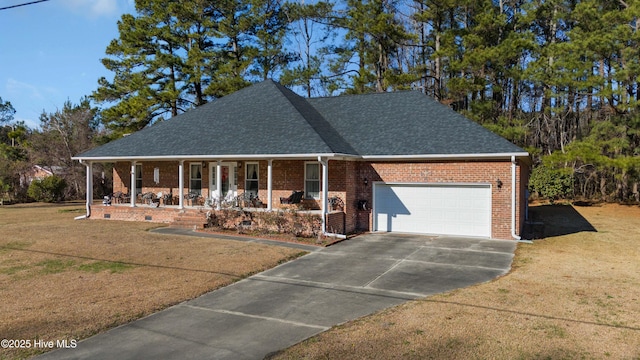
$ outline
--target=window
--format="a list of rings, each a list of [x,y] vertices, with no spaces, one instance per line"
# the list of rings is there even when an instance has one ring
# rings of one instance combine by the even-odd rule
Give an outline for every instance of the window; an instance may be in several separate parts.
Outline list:
[[[135,167],[135,180],[136,194],[138,194],[142,193],[142,164],[136,164]]]
[[[202,191],[202,165],[198,163],[199,164],[190,164],[190,184],[189,191],[196,194],[201,195]]]
[[[320,199],[320,164],[316,163],[305,163],[305,198]]]
[[[247,163],[245,167],[246,170],[245,175],[245,192],[248,192],[257,195],[259,187],[258,180],[259,172],[259,168],[258,163]]]
[[[234,177],[234,184],[233,184],[235,189],[237,190],[238,182],[238,167],[234,165],[233,167]]]

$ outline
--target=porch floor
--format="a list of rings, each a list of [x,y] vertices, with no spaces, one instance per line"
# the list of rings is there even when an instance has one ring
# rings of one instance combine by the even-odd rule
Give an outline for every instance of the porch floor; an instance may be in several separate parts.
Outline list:
[[[145,210],[152,209],[159,209],[180,210],[178,205],[164,205],[156,206],[155,204],[151,205],[147,204],[137,203],[135,207],[131,207],[131,205],[127,203],[120,203],[108,205],[103,205],[102,202],[95,201],[92,206],[92,209],[99,207],[110,208],[114,207],[118,208],[122,207],[132,209],[141,209]],[[294,211],[303,214],[322,214],[322,210],[318,209],[310,210],[291,208],[293,207],[283,208],[279,208],[275,207],[270,211]],[[238,210],[251,212],[268,211],[267,207],[224,207],[220,210]],[[203,205],[188,205],[184,204],[183,210],[192,211],[204,211],[215,210],[214,207]]]
[[[128,204],[119,204],[105,205],[101,202],[95,202],[91,207],[91,219],[101,219],[161,223],[180,226],[202,228],[207,221],[207,213],[216,210],[208,206],[185,206],[181,209],[176,205],[163,205],[159,206],[146,204],[136,204],[135,208]],[[265,208],[246,207],[244,208],[223,208],[223,210],[250,212],[264,212],[269,211]],[[296,210],[295,211],[300,214],[311,214],[322,215],[322,210]],[[289,209],[275,208],[271,210],[281,212],[290,211]]]

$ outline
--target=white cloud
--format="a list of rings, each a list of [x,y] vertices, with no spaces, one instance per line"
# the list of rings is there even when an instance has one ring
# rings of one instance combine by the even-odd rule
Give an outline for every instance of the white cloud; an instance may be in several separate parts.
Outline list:
[[[91,10],[93,14],[99,16],[104,14],[108,16],[114,14],[118,12],[118,6],[116,1],[108,0],[95,0],[91,6]]]
[[[17,80],[13,78],[7,78],[5,85],[6,100],[10,100],[16,111],[14,120],[19,121],[25,121],[29,127],[37,126],[39,116],[45,108],[55,108],[56,106],[54,99],[56,100],[60,97],[59,90],[53,87],[39,86],[29,83]]]
[[[24,122],[27,127],[31,129],[36,129],[40,128],[40,125],[38,121],[31,119],[33,118],[14,117],[14,121],[17,122]],[[35,116],[35,118],[39,118],[39,116]]]
[[[118,16],[124,12],[131,12],[134,8],[130,0],[64,0],[62,3],[74,12],[84,14],[93,17],[107,17]]]
[[[12,78],[7,79],[6,88],[9,95],[14,96],[23,95],[21,96],[26,96],[32,99],[42,100],[44,97],[39,89],[34,85],[16,80]]]

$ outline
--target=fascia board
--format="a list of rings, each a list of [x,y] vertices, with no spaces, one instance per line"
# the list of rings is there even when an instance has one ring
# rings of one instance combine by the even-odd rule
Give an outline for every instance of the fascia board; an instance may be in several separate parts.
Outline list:
[[[191,161],[198,160],[202,161],[229,160],[260,160],[279,159],[283,160],[288,159],[315,159],[319,157],[328,158],[339,158],[344,159],[351,158],[358,159],[361,157],[350,154],[328,153],[314,153],[312,154],[257,154],[221,155],[180,155],[158,156],[119,156],[111,157],[107,156],[99,157],[72,157],[71,160],[101,162],[130,161]]]
[[[430,154],[408,155],[365,155],[361,157],[363,160],[372,161],[401,161],[424,160],[475,160],[509,159],[513,156],[520,158],[529,158],[529,153],[525,152],[520,152],[516,153],[493,153],[471,154]]]

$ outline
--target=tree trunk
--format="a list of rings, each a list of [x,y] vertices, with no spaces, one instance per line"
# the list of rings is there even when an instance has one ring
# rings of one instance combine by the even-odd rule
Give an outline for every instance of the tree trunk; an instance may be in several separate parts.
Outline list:
[[[607,181],[606,180],[606,176],[603,174],[601,174],[600,177],[600,190],[601,200],[605,201],[607,200],[606,185]]]

